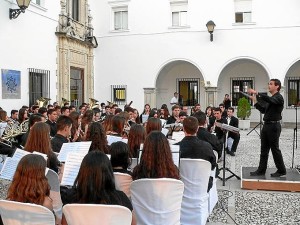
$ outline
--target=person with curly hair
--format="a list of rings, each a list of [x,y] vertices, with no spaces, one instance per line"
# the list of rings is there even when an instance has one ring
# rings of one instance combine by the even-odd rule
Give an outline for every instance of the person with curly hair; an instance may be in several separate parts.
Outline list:
[[[131,128],[129,132],[128,139],[128,144],[130,152],[130,156],[133,158],[137,158],[138,156],[138,152],[140,149],[140,145],[143,144],[146,137],[146,133],[145,129],[142,125],[138,124],[134,124]]]
[[[179,179],[179,170],[175,165],[173,161],[169,143],[167,139],[163,133],[159,131],[152,131],[146,138],[144,144],[143,151],[141,157],[140,163],[134,168],[133,173],[133,180],[145,178],[170,178]]]
[[[50,129],[49,125],[43,122],[38,122],[33,125],[31,129],[25,146],[24,149],[25,150],[32,153],[32,152],[36,151],[47,155],[48,159],[47,160],[47,167],[48,167],[58,173],[59,167],[61,164],[57,158],[57,157],[51,148],[50,135]]]
[[[105,131],[102,125],[98,122],[92,122],[89,126],[88,128],[86,137],[86,141],[92,141],[89,151],[99,150],[105,153],[105,154],[109,154],[109,148],[107,139]]]

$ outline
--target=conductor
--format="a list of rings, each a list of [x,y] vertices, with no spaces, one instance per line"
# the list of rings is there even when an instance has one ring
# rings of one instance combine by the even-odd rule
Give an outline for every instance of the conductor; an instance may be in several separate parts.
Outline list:
[[[282,118],[281,114],[284,106],[284,100],[282,96],[279,92],[281,88],[281,84],[280,80],[276,79],[271,79],[268,84],[268,90],[272,96],[270,98],[268,95],[257,92],[257,91],[249,88],[248,93],[254,95],[249,97],[255,102],[257,101],[254,106],[262,113],[264,114],[263,121],[264,119],[264,123],[261,134],[261,149],[260,160],[258,168],[256,171],[250,173],[251,176],[260,176],[265,174],[267,168],[269,151],[271,150],[277,170],[276,172],[271,174],[271,177],[281,177],[286,175],[286,169],[283,160],[282,154],[279,148],[279,139],[281,131],[281,126],[280,121]]]

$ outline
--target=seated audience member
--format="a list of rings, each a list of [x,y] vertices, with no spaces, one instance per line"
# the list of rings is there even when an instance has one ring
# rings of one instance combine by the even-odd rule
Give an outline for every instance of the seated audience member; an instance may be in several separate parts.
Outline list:
[[[167,139],[163,133],[159,131],[152,131],[146,138],[144,144],[143,151],[141,157],[140,163],[134,168],[133,172],[133,176],[132,176],[134,180],[145,178],[170,178],[179,179],[179,172],[173,161],[169,143]]]
[[[98,122],[91,122],[88,128],[86,137],[86,141],[92,141],[89,151],[99,150],[106,154],[109,154],[109,148],[106,134],[104,129],[102,125]]]
[[[58,173],[59,167],[61,165],[57,158],[57,157],[51,148],[50,136],[49,135],[50,131],[49,127],[46,123],[42,122],[36,122],[32,127],[29,134],[26,144],[24,148],[27,151],[32,153],[34,151],[42,153],[47,155],[48,159],[47,160],[47,167],[53,170],[57,173]]]
[[[183,122],[183,130],[185,134],[185,137],[178,144],[180,147],[180,157],[183,158],[199,159],[203,159],[211,163],[211,169],[213,170],[216,166],[216,159],[211,145],[205,141],[198,139],[196,135],[198,130],[198,120],[193,116],[191,116],[186,118]]]
[[[180,106],[178,105],[173,105],[172,108],[172,116],[170,116],[167,120],[166,124],[168,124],[179,123],[180,121],[179,116],[180,110]]]
[[[56,113],[55,109],[49,109],[47,112],[47,118],[48,118],[46,122],[50,127],[50,136],[53,137],[54,137],[57,131],[56,123],[58,116],[57,111]]]
[[[215,167],[217,167],[216,158],[213,152],[213,149],[210,144],[197,138],[196,134],[198,129],[198,122],[196,118],[192,116],[186,118],[183,122],[183,128],[185,135],[185,137],[178,144],[180,147],[180,158],[202,159],[207,161],[211,163],[211,170],[214,170]],[[210,190],[213,184],[213,177],[210,177],[208,185],[207,193]]]
[[[152,131],[161,131],[162,129],[161,120],[157,118],[155,118],[151,117],[153,118],[149,118],[146,125],[146,133],[148,134]]]
[[[29,127],[28,131],[24,134],[23,134],[21,139],[22,141],[21,140],[21,145],[24,147],[26,144],[26,142],[30,132],[30,130],[35,123],[38,122],[45,122],[45,118],[42,114],[38,113],[34,114],[31,114],[29,118]]]
[[[130,153],[130,157],[133,158],[137,158],[138,156],[138,152],[140,149],[140,145],[143,144],[146,137],[146,132],[144,127],[140,124],[134,124],[131,128],[129,132],[128,139],[128,145]]]
[[[75,180],[74,185],[71,189],[69,189],[62,187],[61,195],[63,204],[81,203],[82,204],[99,204],[116,205],[120,205],[126,207],[132,211],[133,209],[132,205],[130,201],[124,192],[116,190],[115,185],[113,171],[111,164],[107,156],[103,152],[97,151],[92,151],[87,154],[84,158],[82,162],[80,167],[79,172]],[[133,220],[132,224],[136,224],[134,214],[133,215]],[[67,224],[63,216],[62,224]]]
[[[197,137],[201,140],[208,142],[212,147],[218,154],[218,158],[220,158],[222,154],[223,146],[223,142],[218,139],[215,135],[210,133],[205,127],[207,122],[207,118],[205,114],[205,113],[201,112],[201,111],[194,114],[194,117],[196,117],[198,121],[198,125],[199,127],[197,133]]]
[[[43,206],[47,208],[51,211],[53,211],[52,199],[50,197],[50,186],[47,179],[45,175],[46,165],[47,165],[45,160],[42,156],[34,154],[30,154],[23,157],[18,164],[17,168],[15,173],[11,184],[8,190],[7,200],[19,202],[24,203],[30,203],[39,205]],[[57,219],[56,224],[61,224]]]
[[[52,149],[53,151],[59,153],[63,143],[67,143],[70,142],[69,138],[71,134],[72,123],[72,119],[71,118],[67,116],[61,115],[58,119],[56,124],[57,126],[57,132],[55,136],[51,139],[51,143]]]
[[[128,169],[131,163],[131,159],[129,155],[129,149],[127,144],[123,142],[119,141],[111,144],[110,154],[111,156],[110,160],[112,165],[113,171],[114,172],[126,173],[127,174],[132,175],[132,174]]]

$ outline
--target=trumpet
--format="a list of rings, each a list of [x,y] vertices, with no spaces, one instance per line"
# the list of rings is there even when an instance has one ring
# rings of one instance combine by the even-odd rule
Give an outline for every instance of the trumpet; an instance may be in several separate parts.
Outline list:
[[[46,107],[48,103],[51,99],[49,98],[40,97],[40,98],[36,100],[37,103],[40,108],[42,107]]]

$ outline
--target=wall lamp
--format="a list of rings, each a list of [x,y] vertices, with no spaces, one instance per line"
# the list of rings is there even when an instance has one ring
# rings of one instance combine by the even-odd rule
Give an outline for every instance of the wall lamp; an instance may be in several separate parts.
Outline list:
[[[11,9],[10,7],[9,12],[9,18],[11,19],[15,19],[19,16],[21,12],[24,13],[26,8],[30,5],[31,0],[16,0],[19,7],[19,9]]]
[[[216,25],[215,24],[211,19],[210,21],[208,21],[206,25],[207,29],[210,34],[210,40],[212,43],[213,39],[213,35],[214,29]]]

